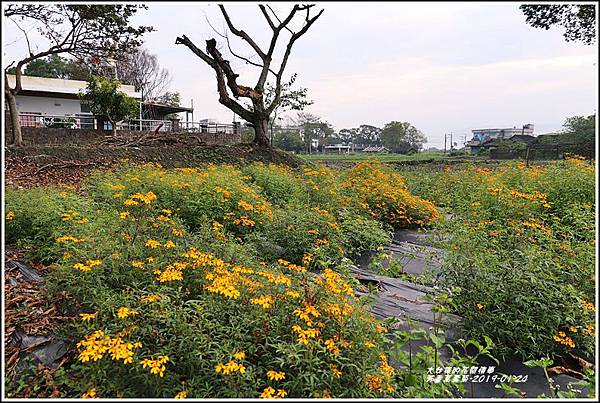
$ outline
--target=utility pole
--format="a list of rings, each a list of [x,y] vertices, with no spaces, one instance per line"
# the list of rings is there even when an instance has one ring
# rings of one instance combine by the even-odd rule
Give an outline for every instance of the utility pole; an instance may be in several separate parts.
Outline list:
[[[453,149],[453,134],[451,131],[450,136],[450,151],[454,150]]]
[[[444,137],[444,154],[446,154],[447,146],[447,135],[445,132]]]

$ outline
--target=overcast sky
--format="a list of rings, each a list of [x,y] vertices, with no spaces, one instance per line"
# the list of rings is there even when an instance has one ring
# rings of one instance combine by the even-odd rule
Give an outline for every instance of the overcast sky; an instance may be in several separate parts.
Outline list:
[[[288,64],[287,73],[298,72],[297,84],[309,88],[309,96],[315,103],[306,110],[330,122],[337,130],[367,124],[381,126],[393,120],[410,122],[425,133],[429,140],[427,146],[443,146],[443,133],[453,132],[455,141],[459,141],[474,128],[506,126],[511,127],[533,122],[536,134],[559,130],[567,116],[594,114],[597,108],[597,45],[589,46],[565,41],[560,26],[547,31],[530,27],[516,3],[324,3],[315,6],[326,9],[320,19],[296,43]],[[184,33],[203,49],[206,40],[213,37],[222,42],[207,23],[207,17],[217,30],[223,30],[224,24],[216,3],[149,3],[148,8],[135,17],[134,23],[154,26],[157,31],[147,34],[145,45],[173,75],[171,90],[181,92],[184,106],[194,99],[195,119],[215,118],[223,122],[232,121],[232,112],[219,104],[213,71],[183,45],[175,45],[175,37]],[[270,30],[256,4],[230,3],[226,6],[235,25],[245,30],[266,49]],[[5,27],[4,56],[12,60],[23,52],[18,31],[4,23]],[[232,59],[232,65],[240,74],[239,83],[253,86],[254,68]],[[233,49],[247,57],[253,51],[242,42],[232,41]],[[282,15],[292,7],[289,3],[273,3],[272,7]]]

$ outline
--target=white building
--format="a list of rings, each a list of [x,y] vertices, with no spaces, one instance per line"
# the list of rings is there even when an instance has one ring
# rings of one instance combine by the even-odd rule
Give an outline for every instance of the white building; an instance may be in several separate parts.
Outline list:
[[[110,122],[99,116],[95,116],[91,113],[87,104],[79,98],[79,94],[87,88],[87,81],[25,76],[21,76],[22,89],[16,97],[16,101],[21,127],[57,127],[110,130]],[[193,108],[161,104],[150,101],[141,103],[141,113],[139,119],[118,123],[118,129],[153,130],[167,131],[178,129],[192,131],[198,130],[199,123],[189,122],[189,113],[193,114]],[[141,102],[141,92],[135,90],[134,86],[122,84],[118,89],[127,95]],[[223,125],[212,122],[203,122],[203,126],[209,126],[214,131],[235,131],[234,125]],[[167,116],[185,112],[185,121],[180,124]],[[9,85],[14,89],[15,81],[15,75],[8,75]]]
[[[70,80],[27,76],[21,76],[22,90],[16,97],[16,101],[21,127],[44,127],[61,124],[84,128],[95,128],[95,120],[86,103],[81,101],[77,95],[87,87],[87,81]],[[141,99],[141,95],[132,85],[122,85],[119,90],[136,99]],[[8,75],[8,81],[11,88],[15,86],[15,75]]]

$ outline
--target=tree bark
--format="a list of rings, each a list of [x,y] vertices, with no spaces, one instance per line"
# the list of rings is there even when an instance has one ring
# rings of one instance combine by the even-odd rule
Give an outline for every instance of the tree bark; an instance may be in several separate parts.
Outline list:
[[[116,136],[117,132],[117,129],[116,122],[113,122],[115,121],[109,119],[109,120],[111,124],[111,132],[112,136]]]
[[[19,120],[18,111],[16,103],[16,99],[15,94],[13,94],[12,90],[8,89],[4,92],[8,102],[11,123],[11,127],[13,136],[13,145],[19,147],[23,145],[22,135],[21,128]]]
[[[255,132],[254,143],[262,147],[271,147],[268,135],[268,129],[269,123],[268,125],[269,119],[267,118],[258,119],[253,122],[254,130]]]

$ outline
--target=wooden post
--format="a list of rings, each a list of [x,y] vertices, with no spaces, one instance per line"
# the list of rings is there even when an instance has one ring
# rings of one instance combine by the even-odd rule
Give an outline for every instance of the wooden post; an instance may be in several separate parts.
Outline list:
[[[530,150],[531,146],[529,145],[528,144],[526,151],[526,166],[529,167]]]

